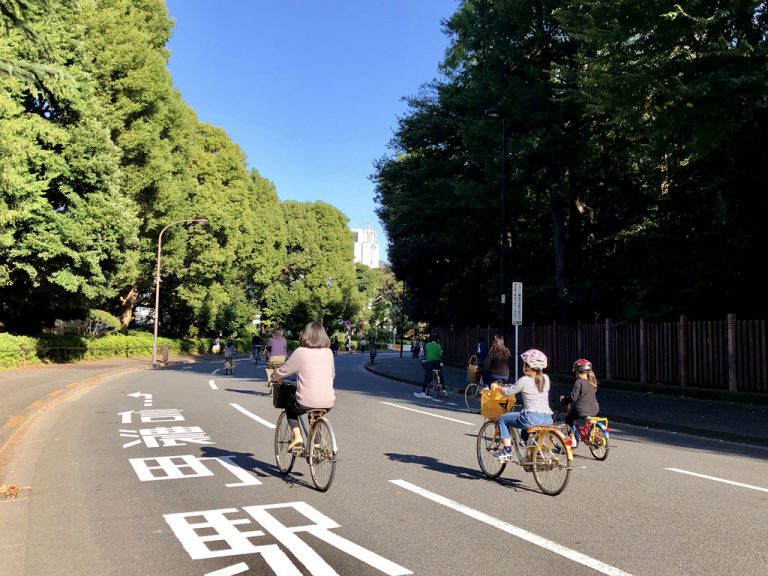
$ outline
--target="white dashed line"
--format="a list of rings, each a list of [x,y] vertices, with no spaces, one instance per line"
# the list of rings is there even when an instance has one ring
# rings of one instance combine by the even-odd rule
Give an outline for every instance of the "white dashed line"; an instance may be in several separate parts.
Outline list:
[[[768,492],[768,488],[765,488],[747,484],[741,483],[720,478],[696,473],[674,468],[664,468],[667,470],[714,481],[750,489],[759,491]]]
[[[411,411],[426,415],[433,417],[451,421],[462,424],[473,426],[478,424],[474,422],[467,422],[444,416],[430,413],[425,411],[415,409],[392,403],[383,401],[382,404],[405,410]]]
[[[272,429],[276,428],[276,425],[252,413],[235,403],[230,403],[231,406],[248,417],[261,424],[267,427]]]
[[[561,556],[590,568],[596,571],[609,576],[631,576],[631,574],[574,550],[538,535],[461,504],[452,500],[429,491],[403,480],[390,480],[390,482],[423,497],[461,513]]]

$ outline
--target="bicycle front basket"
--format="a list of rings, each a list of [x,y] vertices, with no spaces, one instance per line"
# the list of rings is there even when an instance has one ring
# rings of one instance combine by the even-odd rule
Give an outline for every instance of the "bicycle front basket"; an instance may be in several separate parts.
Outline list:
[[[284,383],[279,384],[275,383],[272,387],[272,392],[273,406],[276,408],[283,409],[285,408],[294,401],[296,390],[296,385],[292,383]]]
[[[512,410],[515,403],[515,397],[511,396],[507,397],[500,392],[487,388],[482,391],[481,402],[481,413],[484,418],[489,419],[496,419],[503,414]]]

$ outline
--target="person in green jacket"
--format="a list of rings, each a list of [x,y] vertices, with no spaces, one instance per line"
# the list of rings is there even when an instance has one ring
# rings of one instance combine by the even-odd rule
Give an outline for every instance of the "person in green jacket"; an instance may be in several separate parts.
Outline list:
[[[425,359],[424,362],[424,378],[422,386],[422,393],[415,392],[413,396],[420,397],[427,397],[426,391],[428,386],[432,379],[432,371],[436,369],[440,371],[441,381],[445,382],[442,370],[442,360],[443,352],[438,334],[431,334],[429,342],[425,345],[424,350]]]

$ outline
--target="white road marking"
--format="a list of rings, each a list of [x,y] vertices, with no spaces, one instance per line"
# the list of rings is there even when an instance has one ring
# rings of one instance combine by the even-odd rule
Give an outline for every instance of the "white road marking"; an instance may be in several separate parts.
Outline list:
[[[231,406],[248,417],[265,426],[272,429],[276,428],[276,425],[270,422],[265,420],[243,408],[235,403],[230,403]]]
[[[210,373],[216,375],[220,370],[220,368],[218,368],[214,370]]]
[[[384,401],[382,401],[382,405],[383,404],[398,408],[405,410],[411,411],[430,416],[451,421],[462,424],[474,426],[476,423],[469,422],[463,421],[448,417],[431,413],[392,403]]]
[[[207,573],[205,576],[233,576],[245,572],[249,569],[247,564],[243,562],[212,572]]]
[[[397,479],[390,482],[414,493],[510,534],[573,561],[588,567],[596,571],[609,576],[632,576],[631,574],[550,540],[476,510],[452,500],[429,491],[403,480]]]
[[[212,389],[217,390],[218,388],[213,379],[212,379],[210,380],[209,381],[209,385]]]
[[[768,492],[768,488],[765,488],[751,485],[728,480],[716,477],[696,473],[674,468],[664,468],[667,470],[714,481],[732,485],[764,492]]]

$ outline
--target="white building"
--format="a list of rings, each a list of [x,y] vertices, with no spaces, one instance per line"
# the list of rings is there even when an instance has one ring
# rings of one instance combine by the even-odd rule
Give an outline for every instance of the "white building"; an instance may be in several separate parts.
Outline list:
[[[364,228],[358,228],[352,229],[354,236],[354,262],[363,264],[371,268],[379,268],[380,252],[376,239],[376,231],[368,225]]]

